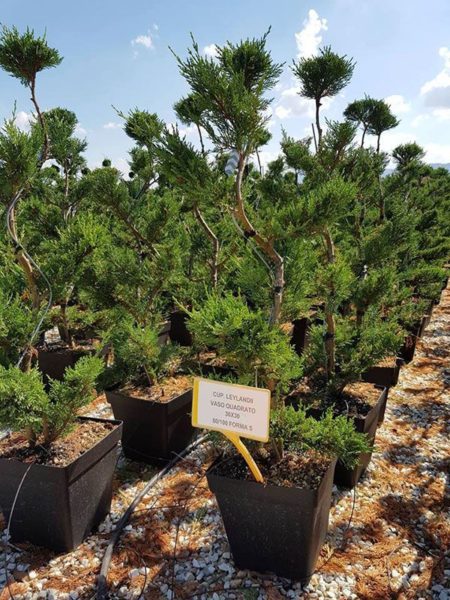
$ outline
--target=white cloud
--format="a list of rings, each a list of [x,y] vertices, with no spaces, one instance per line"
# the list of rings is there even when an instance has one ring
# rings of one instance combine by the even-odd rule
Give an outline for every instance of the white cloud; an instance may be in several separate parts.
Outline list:
[[[148,49],[153,49],[154,47],[153,41],[151,35],[147,34],[148,35],[140,35],[135,38],[131,41],[132,46],[140,45]]]
[[[321,32],[328,30],[327,20],[319,17],[318,13],[313,9],[309,9],[308,16],[303,23],[303,27],[299,32],[295,33],[295,37],[298,50],[297,58],[305,58],[316,55],[318,52],[319,46],[322,41],[322,37]]]
[[[450,144],[429,143],[423,145],[426,152],[425,161],[431,163],[450,163]]]
[[[296,85],[285,89],[281,92],[280,99],[275,108],[275,115],[281,120],[283,120],[294,117],[304,117],[313,118],[315,115],[315,105],[314,100],[305,98],[299,95],[300,87]],[[334,98],[327,97],[322,99],[321,113],[329,108]]]
[[[279,99],[274,109],[274,113],[278,119],[283,120],[294,117],[302,117],[313,118],[315,113],[315,108],[314,101],[300,96],[300,86],[296,84],[287,87],[280,83],[275,88],[280,94]],[[318,13],[313,9],[309,9],[307,18],[303,22],[303,27],[300,31],[295,33],[295,38],[298,52],[297,58],[307,58],[317,54],[322,40],[321,32],[328,30],[327,20],[319,17]],[[330,105],[332,100],[324,97],[323,102],[322,110],[326,110]]]
[[[293,86],[283,90],[281,93],[280,101],[275,108],[275,114],[280,120],[284,120],[288,118],[306,116],[310,117],[314,116],[314,101],[299,96],[300,86]]]
[[[113,122],[108,122],[102,126],[105,129],[121,129],[122,127],[123,126],[119,123]]]
[[[390,106],[392,111],[396,115],[407,112],[411,110],[411,104],[406,101],[402,95],[392,95],[385,98],[385,102]]]
[[[77,124],[74,131],[75,135],[80,136],[86,136],[88,131],[79,124]]]
[[[411,123],[412,127],[417,127],[419,126],[426,121],[427,121],[430,119],[430,115],[426,114],[419,114],[413,119]]]
[[[207,56],[211,58],[216,58],[217,54],[217,47],[215,44],[211,44],[206,46],[203,48],[203,53]]]
[[[425,83],[421,88],[420,93],[424,98],[425,105],[436,108],[450,108],[450,49],[446,47],[441,47],[439,50],[439,55],[444,59],[444,67],[433,79]]]
[[[450,108],[437,108],[432,111],[433,116],[437,118],[439,120],[450,120]]]
[[[158,24],[154,23],[153,25],[153,29],[156,31],[159,31],[159,27]]]
[[[24,111],[18,111],[15,116],[15,123],[17,127],[23,131],[29,131],[30,127],[30,123],[35,119],[31,113],[27,113]]]

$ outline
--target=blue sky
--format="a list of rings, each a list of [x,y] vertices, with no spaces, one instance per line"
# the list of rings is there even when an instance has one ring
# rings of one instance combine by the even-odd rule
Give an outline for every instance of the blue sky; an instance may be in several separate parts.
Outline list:
[[[37,91],[42,107],[64,106],[76,112],[80,124],[78,134],[89,141],[88,162],[96,167],[106,156],[125,171],[129,144],[112,105],[124,111],[137,106],[156,112],[168,122],[174,122],[173,103],[187,91],[168,46],[183,55],[188,45],[190,30],[206,53],[214,53],[214,45],[260,35],[272,26],[268,44],[276,61],[286,62],[285,71],[275,91],[270,127],[273,137],[264,154],[265,161],[276,157],[282,125],[292,136],[302,137],[310,133],[311,104],[299,97],[289,67],[293,58],[315,54],[320,46],[331,45],[336,52],[354,57],[357,62],[352,83],[324,109],[324,117],[340,118],[347,103],[366,94],[380,98],[386,98],[401,121],[400,126],[383,137],[382,148],[388,151],[399,143],[415,140],[426,148],[428,162],[450,162],[450,0],[444,0],[296,0],[164,0],[108,0],[78,0],[71,2],[52,0],[1,0],[0,22],[23,30],[28,25],[40,33],[46,30],[49,44],[59,49],[64,59],[60,67],[40,74]],[[0,71],[0,119],[7,118],[17,100],[18,122],[25,127],[31,108],[27,92],[18,82]],[[194,131],[186,130],[186,136],[194,141]]]

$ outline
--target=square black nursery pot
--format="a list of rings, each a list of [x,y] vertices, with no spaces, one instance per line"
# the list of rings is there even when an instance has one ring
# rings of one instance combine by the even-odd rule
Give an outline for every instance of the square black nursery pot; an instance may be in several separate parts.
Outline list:
[[[388,392],[388,388],[380,388],[380,394],[376,403],[364,417],[350,417],[354,424],[357,431],[366,434],[368,439],[372,444],[375,440],[378,425],[383,422],[387,402]],[[360,454],[359,458],[358,465],[352,469],[347,468],[341,463],[337,461],[334,477],[334,483],[339,486],[352,489],[358,482],[364,474],[371,460],[372,452]],[[316,419],[322,418],[324,414],[324,410],[319,408],[313,408],[307,407],[307,414]]]
[[[380,389],[380,395],[378,401],[364,417],[353,417],[352,419],[358,432],[366,434],[369,441],[374,444],[378,425],[383,422],[387,402],[388,392],[388,388]],[[349,488],[354,488],[364,474],[370,462],[372,456],[372,452],[368,452],[360,455],[358,465],[352,469],[346,468],[343,464],[337,461],[334,478],[334,483],[339,486]]]
[[[308,335],[311,324],[310,318],[305,317],[301,317],[303,318],[296,319],[292,321],[292,326],[293,324],[291,339],[291,344],[294,348],[296,353],[300,356],[302,355],[308,343]]]
[[[120,421],[79,417],[84,421],[108,422],[117,425],[103,439],[68,465],[63,467],[35,464],[31,466],[24,480],[13,512],[10,530],[11,537],[14,542],[28,541],[58,552],[68,552],[74,549],[96,528],[109,512],[112,498],[112,481],[117,459],[117,446],[121,436],[122,428]],[[0,508],[8,522],[15,495],[29,464],[14,459],[0,458]]]
[[[389,387],[397,385],[401,367],[404,363],[403,359],[399,358],[394,358],[391,366],[385,365],[376,365],[367,370],[362,376],[363,381],[382,387]]]
[[[175,454],[180,452],[186,448],[192,440],[196,432],[191,423],[192,397],[192,388],[166,402],[156,402],[129,395],[119,390],[110,390],[105,392],[107,400],[111,405],[115,418],[123,422],[122,446],[125,456],[131,459],[152,464],[159,464],[166,463],[174,458]]]
[[[268,572],[297,581],[308,582],[314,571],[318,556],[327,533],[332,492],[333,476],[335,460],[330,465],[318,489],[307,489],[280,487],[272,485],[263,485],[253,481],[232,479],[217,474],[214,463],[207,472],[207,479],[210,490],[215,494],[221,513],[234,561],[238,568],[251,570],[263,573]]]
[[[46,381],[50,378],[52,379],[61,380],[63,379],[66,368],[74,366],[79,359],[85,356],[92,355],[94,351],[91,349],[75,349],[58,347],[57,349],[50,348],[38,348],[38,365],[39,369],[43,374]]]
[[[411,362],[413,359],[415,354],[417,342],[419,338],[423,336],[426,328],[429,323],[431,318],[431,314],[423,315],[422,319],[416,323],[411,327],[409,332],[406,336],[403,344],[399,352],[399,356],[407,363]]]
[[[190,347],[193,343],[193,337],[187,327],[188,316],[185,312],[181,311],[173,311],[170,316],[170,338],[172,342],[175,342],[182,346]]]

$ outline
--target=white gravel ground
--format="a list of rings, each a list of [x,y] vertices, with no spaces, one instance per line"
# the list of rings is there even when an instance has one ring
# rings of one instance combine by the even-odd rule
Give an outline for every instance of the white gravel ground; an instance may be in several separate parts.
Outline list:
[[[444,501],[446,478],[449,463],[450,403],[450,290],[446,290],[440,307],[436,309],[423,341],[412,364],[402,369],[399,384],[390,393],[385,421],[377,436],[377,451],[365,476],[355,492],[334,489],[329,534],[315,573],[307,587],[278,578],[239,570],[234,566],[216,502],[206,489],[204,479],[196,491],[196,503],[173,516],[171,507],[148,509],[174,491],[171,486],[185,476],[194,483],[211,453],[210,445],[203,445],[152,490],[138,508],[138,514],[127,528],[111,564],[111,598],[214,599],[275,600],[283,598],[322,599],[425,599],[450,600],[450,559],[445,563],[443,544],[450,534],[449,506]],[[5,585],[5,562],[8,573],[21,583],[11,585],[14,600],[51,600],[86,599],[94,597],[94,583],[110,533],[128,505],[153,473],[151,469],[120,458],[118,468],[122,483],[115,494],[111,512],[94,535],[75,551],[46,560],[29,549],[10,548],[0,556],[0,600],[10,598]],[[160,561],[133,553],[133,549],[152,546],[147,536],[164,529],[166,554]],[[109,416],[109,405],[96,406],[95,416]],[[171,559],[175,538],[177,543],[175,564]],[[347,531],[353,504],[354,511],[350,527]]]

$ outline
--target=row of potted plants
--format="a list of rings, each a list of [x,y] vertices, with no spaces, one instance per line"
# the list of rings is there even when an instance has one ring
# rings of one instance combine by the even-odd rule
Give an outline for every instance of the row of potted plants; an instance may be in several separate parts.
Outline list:
[[[349,104],[343,121],[322,121],[322,99],[338,94],[351,79],[355,62],[324,47],[316,58],[301,59],[292,67],[302,95],[316,103],[315,137],[297,140],[283,132],[280,156],[263,170],[259,153],[269,139],[270,93],[283,71],[267,50],[267,36],[221,47],[215,59],[202,55],[195,41],[185,58],[175,56],[190,93],[174,105],[178,120],[199,134],[195,145],[153,113],[136,109],[122,115],[125,131],[135,144],[130,153],[130,173],[126,179],[106,160],[101,168],[88,170],[83,154],[87,144],[76,137],[76,114],[63,108],[41,111],[36,92],[37,74],[62,62],[58,52],[31,31],[3,28],[0,44],[0,66],[29,88],[36,115],[29,132],[18,129],[12,117],[0,131],[0,183],[10,237],[2,233],[0,267],[0,425],[13,433],[0,442],[1,507],[11,523],[10,535],[63,550],[73,549],[109,511],[116,447],[121,436],[124,453],[131,459],[162,464],[188,445],[195,433],[190,421],[193,374],[268,388],[272,393],[271,443],[251,445],[267,484],[254,483],[242,459],[229,446],[220,446],[226,455],[208,471],[208,482],[217,497],[236,565],[307,581],[313,571],[327,529],[332,482],[353,487],[369,464],[378,425],[382,422],[389,388],[398,379],[399,352],[406,361],[446,280],[445,262],[448,256],[448,172],[424,165],[422,149],[412,142],[394,149],[395,172],[385,175],[389,157],[380,150],[380,135],[398,123],[385,102],[368,98]],[[94,388],[105,391],[117,421],[77,419],[77,411],[93,398]],[[32,334],[45,306],[49,307],[37,337]],[[377,150],[364,145],[368,133],[377,136]],[[53,326],[59,331],[56,344],[44,332]]]

